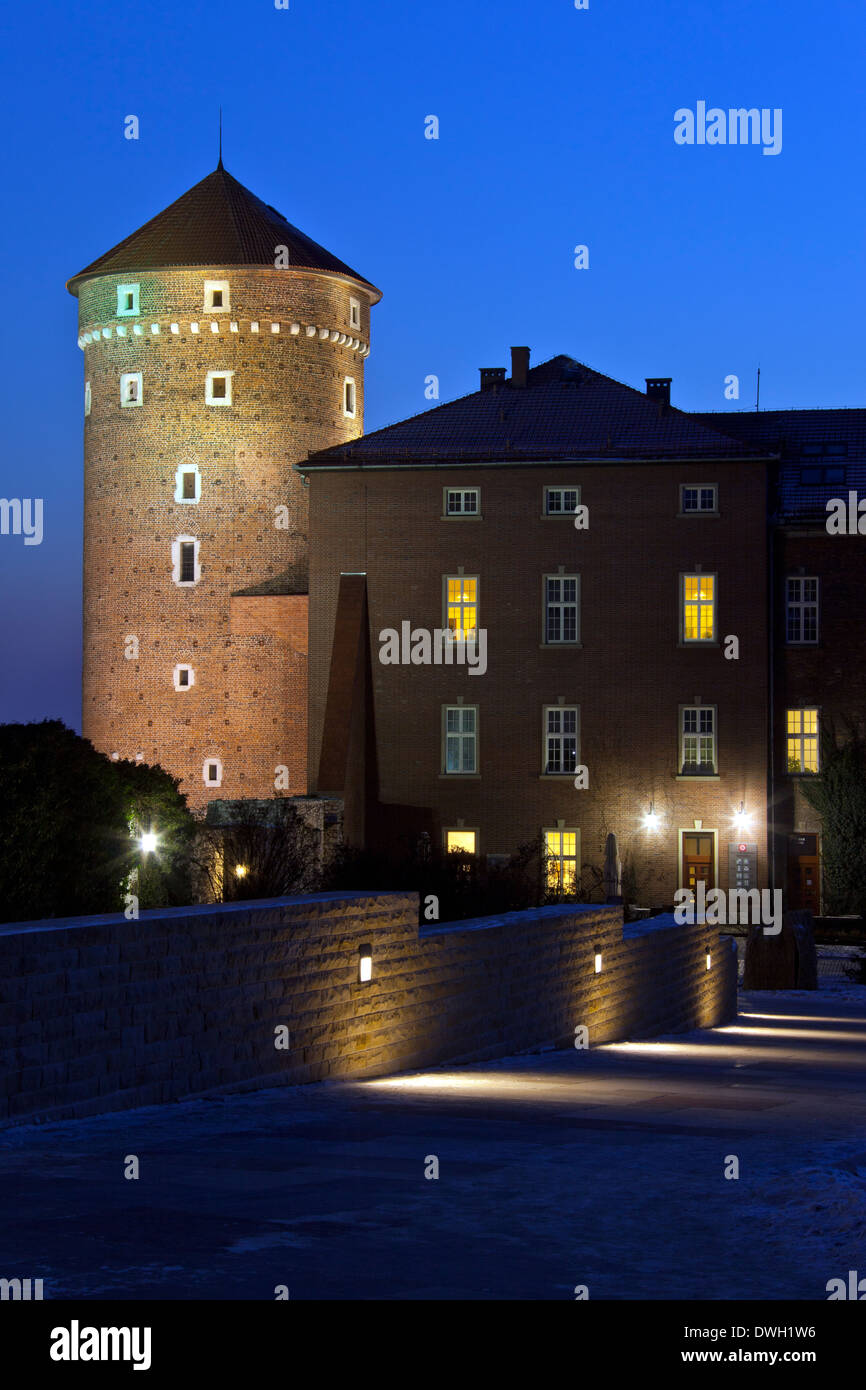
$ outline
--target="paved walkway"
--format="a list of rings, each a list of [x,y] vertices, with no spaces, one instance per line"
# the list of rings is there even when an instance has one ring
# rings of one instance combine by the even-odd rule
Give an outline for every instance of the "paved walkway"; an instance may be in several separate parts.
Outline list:
[[[188,1103],[0,1134],[0,1277],[43,1277],[46,1297],[273,1299],[275,1285],[287,1284],[292,1298],[569,1299],[585,1283],[591,1298],[824,1299],[827,1279],[866,1269],[866,989],[824,984],[819,994],[742,995],[740,1018],[730,1027],[645,1043],[556,1052],[376,1082],[328,1084]],[[138,1181],[123,1178],[124,1158],[133,1153],[141,1160]],[[739,1180],[723,1177],[729,1154],[739,1159]],[[439,1179],[424,1179],[427,1157],[439,1158]]]

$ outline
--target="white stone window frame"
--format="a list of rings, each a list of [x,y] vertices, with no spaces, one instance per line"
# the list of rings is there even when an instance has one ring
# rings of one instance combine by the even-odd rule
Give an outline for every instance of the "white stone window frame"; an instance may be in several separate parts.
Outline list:
[[[173,672],[173,681],[174,689],[179,692],[184,692],[192,688],[195,683],[195,670],[189,663],[183,662],[175,665]],[[183,683],[180,678],[183,671],[188,672],[188,679],[186,683]]]
[[[355,379],[352,377],[345,377],[343,381],[343,412],[344,418],[356,419],[357,414],[357,391]],[[349,401],[351,398],[351,408],[349,408]]]
[[[581,647],[581,575],[577,572],[563,572],[545,574],[542,579],[542,646],[560,648]],[[567,582],[575,582],[574,598],[566,598],[564,588],[560,589],[557,597],[552,594],[548,585],[558,581],[562,586]],[[566,638],[562,634],[569,623],[573,609],[575,636]],[[558,619],[559,636],[552,636],[551,631],[556,625],[554,614]]]
[[[172,582],[178,587],[194,587],[200,580],[201,575],[200,566],[200,543],[197,537],[189,535],[178,535],[171,545],[172,571]],[[194,578],[190,580],[181,580],[181,568],[182,546],[186,544],[192,544],[194,548]]]
[[[543,706],[542,721],[542,776],[552,778],[566,777],[573,779],[580,764],[580,743],[581,735],[580,704],[550,704]],[[550,756],[550,740],[556,740],[559,746],[560,764],[564,764],[563,749],[564,741],[573,737],[575,742],[574,768],[567,768],[561,765],[559,769],[551,769]],[[573,734],[562,729],[556,730],[549,727],[551,713],[574,715],[575,730]]]
[[[143,373],[139,371],[120,374],[120,403],[122,408],[133,408],[140,407],[143,403]],[[128,399],[130,385],[136,383],[135,399]]]
[[[215,756],[205,758],[203,762],[202,769],[203,782],[206,787],[220,787],[222,783],[223,773],[223,767],[221,759]],[[210,775],[213,769],[215,776]]]
[[[694,482],[680,483],[679,492],[679,517],[719,516],[718,497],[718,487],[717,483]],[[686,492],[692,492],[697,494],[696,500],[697,505],[693,507],[686,507]],[[706,499],[704,494],[710,494],[709,499],[710,505],[703,505]]]
[[[183,505],[195,505],[200,502],[201,494],[201,474],[197,464],[180,464],[177,469],[175,475],[175,481],[174,502]],[[185,475],[192,473],[195,478],[195,493],[193,498],[183,497],[183,479]]]
[[[230,308],[230,289],[228,280],[204,280],[204,297],[203,301],[204,311],[209,314],[219,314],[228,312]],[[218,306],[212,303],[214,292],[222,292],[222,301]]]
[[[715,704],[692,703],[679,705],[679,752],[677,777],[682,780],[692,779],[697,780],[709,778],[715,779],[718,775],[718,708]],[[711,740],[711,772],[686,772],[688,766],[704,767],[708,765],[697,760],[693,764],[686,761],[686,741],[693,742],[696,749],[700,753],[701,740]],[[709,714],[711,727],[709,731],[701,729],[701,713]],[[696,727],[693,731],[686,729],[687,718],[694,714]]]
[[[820,640],[820,578],[816,575],[795,574],[786,576],[785,583],[785,644],[792,646],[817,646]],[[805,598],[805,583],[814,583],[814,598]],[[814,621],[814,637],[804,636],[809,619]],[[791,635],[793,627],[798,635]]]
[[[579,485],[556,485],[545,485],[543,496],[543,510],[542,514],[545,518],[562,519],[569,519],[573,521],[576,507],[580,505],[581,497],[581,489]],[[564,496],[567,492],[576,494],[575,509],[567,509],[564,504]],[[561,505],[557,508],[551,508],[551,497],[557,493],[561,499]]]
[[[92,404],[92,393],[90,380],[86,380],[84,392],[84,413],[85,417],[90,416]]]
[[[361,329],[361,304],[359,299],[355,297],[349,297],[349,324],[352,329]]]
[[[140,285],[136,283],[123,283],[116,286],[117,296],[116,317],[137,317],[140,313]],[[126,307],[125,300],[132,295],[132,307]]]
[[[216,369],[206,372],[205,399],[206,404],[217,407],[231,406],[233,402],[233,382],[234,370],[228,369]],[[226,379],[226,397],[214,397],[213,392],[213,381],[219,378]]]
[[[479,745],[479,708],[478,704],[446,703],[441,706],[441,775],[449,779],[478,778],[480,766]],[[460,767],[450,769],[448,765],[449,740],[456,748]],[[449,728],[449,717],[452,713],[460,716],[456,728]],[[465,727],[464,715],[471,715],[471,730]],[[467,749],[471,754],[472,767],[464,767],[467,757]]]
[[[467,518],[472,519],[481,519],[480,487],[458,487],[450,486],[443,488],[443,508],[442,515],[443,519]],[[465,509],[465,503],[467,496],[474,496],[474,509]],[[459,499],[459,507],[451,507],[452,498]]]

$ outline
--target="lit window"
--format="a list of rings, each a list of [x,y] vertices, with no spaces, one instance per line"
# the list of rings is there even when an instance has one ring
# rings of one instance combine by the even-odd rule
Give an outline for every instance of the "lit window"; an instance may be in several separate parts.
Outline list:
[[[445,842],[446,852],[460,852],[472,855],[476,854],[476,834],[475,830],[453,829],[445,829]]]
[[[356,298],[350,296],[349,303],[349,317],[350,327],[354,329],[361,329],[361,310],[360,301]]]
[[[230,308],[229,286],[228,281],[204,281],[204,311],[224,311]]]
[[[715,485],[690,484],[680,486],[680,514],[709,514],[717,512],[717,490]]]
[[[182,465],[176,470],[174,500],[179,503],[196,503],[200,500],[201,492],[201,479],[197,465]]]
[[[207,758],[203,764],[203,780],[205,785],[211,787],[218,787],[221,785],[223,770],[221,761],[217,758]]]
[[[566,774],[574,774],[578,760],[578,706],[547,706],[544,711],[544,740],[543,763],[544,772],[549,775]]]
[[[232,371],[208,371],[206,378],[206,403],[215,406],[230,406],[232,402]]]
[[[818,642],[818,577],[788,577],[786,581],[786,641],[790,644],[813,644]]]
[[[787,710],[786,738],[787,742],[787,769],[789,773],[816,774],[819,770],[818,731],[818,708]]]
[[[480,508],[480,492],[479,488],[465,489],[458,489],[446,488],[445,493],[445,516],[478,516]]]
[[[574,515],[580,500],[580,488],[546,487],[544,491],[544,515],[561,517]]]
[[[546,861],[546,877],[548,891],[571,896],[576,892],[579,840],[579,831],[575,829],[544,830]]]
[[[173,569],[172,574],[174,583],[180,586],[190,586],[196,584],[200,578],[199,553],[199,543],[196,538],[189,536],[181,536],[174,541],[171,548]]]
[[[354,418],[356,413],[356,397],[355,382],[351,377],[344,380],[344,395],[343,412],[345,417],[350,418]]]
[[[680,775],[711,776],[716,775],[716,710],[714,706],[683,706],[681,710],[680,749]]]
[[[686,574],[681,576],[682,586],[682,641],[687,642],[715,641],[715,575]]]
[[[190,689],[195,683],[195,677],[194,668],[187,664],[179,664],[175,666],[173,674],[173,682],[175,690],[182,691]]]
[[[477,708],[473,706],[444,706],[444,772],[451,774],[474,774],[477,770]]]
[[[120,375],[120,399],[122,407],[136,407],[142,405],[143,391],[143,380],[142,373],[125,373]]]
[[[578,619],[579,597],[579,576],[573,575],[545,576],[544,585],[545,611],[544,620],[545,644],[573,644],[579,642],[579,623]]]
[[[139,315],[139,284],[118,284],[117,289],[117,316],[122,317]]]
[[[478,618],[478,577],[456,576],[458,577],[446,577],[446,626],[453,640],[458,641],[476,641]]]
[[[91,390],[91,384],[89,380],[85,382],[84,403],[84,412],[85,416],[89,416],[91,412],[91,403],[92,399]]]

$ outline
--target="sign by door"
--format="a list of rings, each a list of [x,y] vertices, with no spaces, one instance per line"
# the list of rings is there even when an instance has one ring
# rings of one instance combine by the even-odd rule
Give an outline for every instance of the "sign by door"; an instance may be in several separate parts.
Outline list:
[[[736,888],[750,890],[757,887],[757,844],[741,842],[728,844],[728,878],[729,888]]]

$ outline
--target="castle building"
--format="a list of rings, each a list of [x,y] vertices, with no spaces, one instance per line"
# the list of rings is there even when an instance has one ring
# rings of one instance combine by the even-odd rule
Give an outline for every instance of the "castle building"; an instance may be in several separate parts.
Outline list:
[[[769,454],[670,407],[668,379],[653,378],[640,393],[565,356],[528,368],[528,349],[514,348],[511,369],[482,369],[479,391],[401,423],[317,453],[298,469],[311,480],[310,765],[313,791],[344,798],[346,837],[377,848],[407,844],[425,832],[441,845],[496,859],[543,835],[556,886],[587,894],[595,885],[586,876],[603,864],[606,835],[615,832],[626,872],[626,890],[648,905],[671,903],[676,887],[766,887],[769,650],[766,503]]]
[[[85,456],[83,734],[108,755],[160,764],[178,778],[191,804],[306,792],[308,548],[307,491],[293,465],[317,449],[350,441],[363,432],[365,358],[369,353],[370,311],[381,295],[373,285],[304,234],[230,175],[220,162],[215,171],[67,282],[79,302],[79,345],[84,351],[84,452]]]

